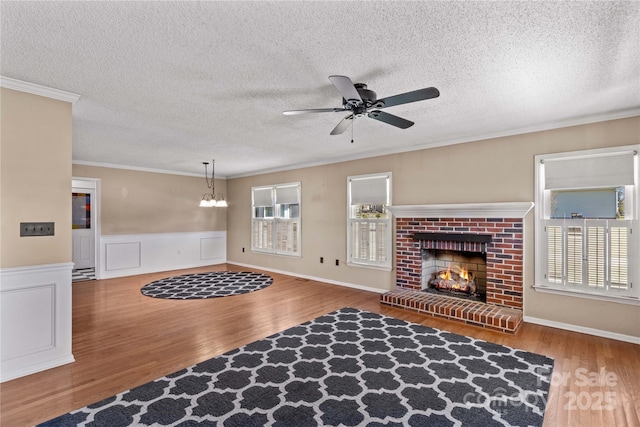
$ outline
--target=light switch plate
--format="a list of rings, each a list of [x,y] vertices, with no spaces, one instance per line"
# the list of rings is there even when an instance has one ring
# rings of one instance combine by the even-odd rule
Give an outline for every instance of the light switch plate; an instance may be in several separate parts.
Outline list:
[[[20,225],[20,237],[37,236],[54,236],[54,222],[21,222]]]

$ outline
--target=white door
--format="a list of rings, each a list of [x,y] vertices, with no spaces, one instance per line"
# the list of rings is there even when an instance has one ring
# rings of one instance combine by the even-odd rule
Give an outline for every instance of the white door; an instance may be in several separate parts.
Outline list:
[[[94,207],[95,191],[84,188],[72,188],[72,242],[74,269],[95,268],[95,220]]]

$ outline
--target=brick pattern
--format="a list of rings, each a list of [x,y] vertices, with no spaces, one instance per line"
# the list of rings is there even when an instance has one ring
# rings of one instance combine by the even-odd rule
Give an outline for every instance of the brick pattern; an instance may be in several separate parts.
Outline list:
[[[381,295],[381,303],[459,321],[505,332],[514,333],[522,322],[523,290],[523,220],[519,218],[396,218],[396,290]],[[492,242],[486,245],[486,290],[487,304],[448,296],[438,295],[422,292],[422,267],[421,242],[413,239],[413,235],[420,232],[492,234]]]
[[[491,243],[487,243],[487,303],[518,308],[522,309],[523,247],[523,218],[396,218],[396,283],[399,288],[417,290],[421,289],[420,271],[422,267],[422,259],[420,253],[420,242],[413,239],[413,234],[421,232],[460,233],[470,233],[489,234],[493,235]]]
[[[522,321],[523,314],[521,310],[452,297],[436,295],[428,293],[411,290],[396,289],[381,296],[381,303],[399,307],[438,317],[461,321],[470,324],[507,333],[515,333]]]
[[[421,291],[421,277],[422,261],[420,249],[420,241],[413,240],[413,235],[420,232],[465,233],[492,234],[492,242],[487,244],[487,288],[486,295],[488,304],[522,309],[523,303],[523,222],[521,218],[396,218],[396,281],[398,289]]]

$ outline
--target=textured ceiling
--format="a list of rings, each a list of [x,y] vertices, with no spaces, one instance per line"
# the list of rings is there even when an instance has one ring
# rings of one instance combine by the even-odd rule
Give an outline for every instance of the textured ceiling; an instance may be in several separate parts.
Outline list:
[[[327,163],[607,119],[640,115],[640,2],[139,2],[1,2],[1,75],[82,95],[73,107],[73,161],[110,164],[201,175],[203,161],[216,158],[216,176],[231,177],[300,166]],[[440,89],[440,98],[387,108],[386,111],[417,123],[406,131],[368,118],[355,119],[355,142],[351,144],[351,130],[337,136],[328,135],[346,113],[330,113],[284,116],[284,110],[341,106],[341,96],[327,76],[344,74],[376,91],[379,98],[431,86]]]

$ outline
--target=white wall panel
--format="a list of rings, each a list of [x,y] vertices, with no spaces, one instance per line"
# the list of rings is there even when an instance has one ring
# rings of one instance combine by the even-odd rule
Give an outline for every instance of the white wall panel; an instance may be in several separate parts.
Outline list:
[[[5,381],[27,375],[74,361],[71,342],[72,334],[72,309],[71,274],[73,263],[42,265],[0,269],[0,322],[1,326],[0,349],[0,381]]]
[[[209,260],[226,258],[226,241],[224,237],[220,236],[221,237],[201,238],[200,241],[200,259],[205,260]]]
[[[116,235],[100,236],[101,251],[100,269],[98,277],[102,279],[172,270],[226,263],[226,231],[167,233],[127,235]]]
[[[141,267],[141,241],[135,241],[133,242],[109,243],[105,244],[105,268],[107,271],[116,270],[121,270],[137,268]]]
[[[12,290],[3,292],[1,304],[2,316],[2,323],[1,327],[2,339],[1,358],[3,360],[53,348],[55,344],[55,290],[56,284],[52,284]]]

